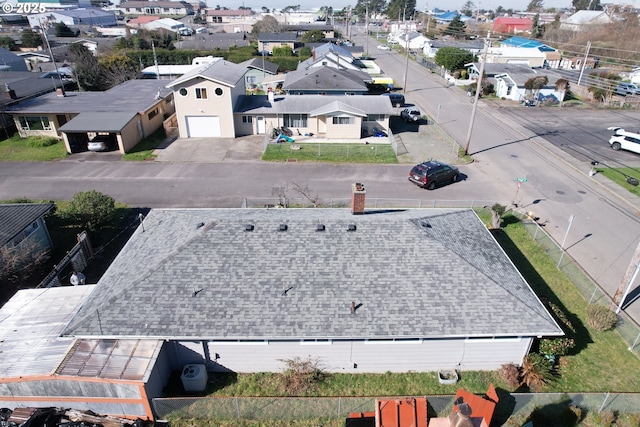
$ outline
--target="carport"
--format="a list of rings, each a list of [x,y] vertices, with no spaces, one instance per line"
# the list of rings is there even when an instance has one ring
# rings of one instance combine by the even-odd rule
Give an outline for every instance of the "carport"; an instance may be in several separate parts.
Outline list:
[[[110,135],[114,136],[117,143],[117,150],[123,154],[134,146],[144,137],[141,123],[135,124],[141,120],[135,120],[137,115],[130,112],[88,112],[81,113],[59,128],[68,153],[74,153],[87,151],[87,142],[91,139],[98,135]]]

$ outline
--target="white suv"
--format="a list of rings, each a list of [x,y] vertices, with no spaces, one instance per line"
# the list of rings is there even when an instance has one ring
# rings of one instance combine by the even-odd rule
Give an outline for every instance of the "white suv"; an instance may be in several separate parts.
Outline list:
[[[640,154],[640,134],[626,131],[622,128],[616,127],[610,127],[607,129],[615,132],[610,138],[609,143],[612,149],[616,151],[622,149],[630,151],[636,153]]]

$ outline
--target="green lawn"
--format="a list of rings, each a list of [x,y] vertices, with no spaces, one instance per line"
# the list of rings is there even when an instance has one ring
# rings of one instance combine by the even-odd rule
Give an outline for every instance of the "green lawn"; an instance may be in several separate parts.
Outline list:
[[[626,189],[637,196],[640,196],[640,186],[635,186],[628,183],[627,178],[633,178],[640,181],[640,170],[631,168],[597,168],[596,171],[602,174],[622,187]]]
[[[63,142],[59,140],[51,145],[42,146],[41,142],[42,138],[35,137],[25,138],[20,138],[18,134],[14,134],[13,136],[0,142],[0,161],[49,161],[62,159],[68,157]],[[51,143],[56,138],[52,138]]]
[[[279,144],[269,144],[261,160],[270,161],[283,161],[345,163],[398,163],[396,156],[391,146],[387,144],[373,144],[307,143],[283,143]]]
[[[143,140],[135,146],[127,153],[123,157],[124,160],[137,161],[152,160],[156,157],[153,152],[166,138],[165,132],[162,127],[151,135]]]

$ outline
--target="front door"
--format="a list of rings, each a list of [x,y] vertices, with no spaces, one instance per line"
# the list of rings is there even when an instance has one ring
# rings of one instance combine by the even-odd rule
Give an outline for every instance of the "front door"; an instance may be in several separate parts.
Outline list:
[[[266,130],[265,129],[265,120],[264,116],[257,116],[256,119],[256,128],[257,134],[265,134]]]

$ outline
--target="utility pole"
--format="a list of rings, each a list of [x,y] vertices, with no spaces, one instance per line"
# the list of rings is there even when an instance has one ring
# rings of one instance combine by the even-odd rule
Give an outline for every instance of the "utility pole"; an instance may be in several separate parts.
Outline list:
[[[409,55],[409,36],[408,31],[407,24],[405,21],[405,47],[406,61],[404,77],[403,88],[403,93],[406,94],[407,92],[407,79],[408,75]]]
[[[590,41],[587,42],[587,43],[584,60],[583,61],[581,69],[577,83],[578,86],[580,86],[583,75],[587,60],[591,45]]]
[[[485,41],[482,58],[482,61],[480,65],[479,76],[477,82],[475,95],[467,134],[465,142],[464,153],[466,155],[468,155],[472,131],[481,90],[482,79],[484,72],[485,65],[488,49],[491,43],[490,38],[490,32],[488,32],[487,37]]]

